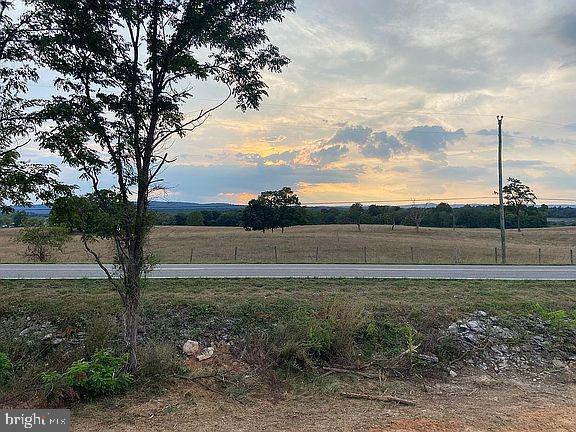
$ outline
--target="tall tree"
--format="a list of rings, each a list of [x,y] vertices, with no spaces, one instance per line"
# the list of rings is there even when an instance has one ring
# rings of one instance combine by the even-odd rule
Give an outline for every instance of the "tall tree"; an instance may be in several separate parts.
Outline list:
[[[285,227],[295,225],[303,220],[302,210],[299,198],[290,187],[285,187],[277,191],[270,192],[272,202],[275,209],[275,226],[281,228],[281,232],[284,233]]]
[[[516,216],[517,228],[518,232],[521,232],[521,216],[528,206],[534,206],[537,198],[529,186],[525,185],[518,179],[511,177],[507,179],[508,183],[507,185],[503,187],[503,193],[506,204],[508,206],[513,210]]]
[[[361,229],[361,220],[364,213],[364,209],[362,204],[360,203],[356,203],[352,204],[348,212],[350,220],[355,224],[357,225],[357,229],[360,233]]]
[[[14,2],[10,0],[0,0],[0,213],[7,213],[13,210],[12,205],[30,205],[32,195],[47,202],[61,193],[65,193],[69,190],[57,182],[54,177],[59,171],[54,165],[45,165],[29,163],[21,160],[19,150],[28,143],[30,134],[35,130],[31,111],[36,105],[35,100],[29,100],[24,97],[29,82],[37,79],[36,70],[29,64],[31,51],[29,40],[30,24],[35,14],[29,11],[19,15],[14,11]]]
[[[285,12],[294,10],[294,0],[28,0],[39,15],[34,22],[40,30],[35,39],[38,61],[59,75],[55,83],[60,91],[45,107],[41,117],[47,121],[47,129],[41,136],[41,146],[61,155],[67,164],[77,169],[91,184],[101,211],[109,211],[109,199],[100,192],[100,177],[107,171],[115,175],[119,219],[111,234],[114,241],[119,279],[109,272],[87,242],[85,244],[120,295],[124,308],[124,340],[130,356],[129,369],[135,370],[138,317],[143,278],[147,268],[146,243],[151,223],[148,207],[150,194],[162,185],[160,175],[170,160],[167,144],[200,126],[211,112],[233,96],[240,110],[257,109],[267,91],[261,71],[279,72],[289,62],[269,40],[264,26],[271,21],[281,21]],[[222,84],[228,93],[221,103],[191,115],[182,112],[182,104],[192,96],[192,83],[210,80]]]
[[[242,216],[242,224],[245,230],[250,231],[260,231],[265,232],[266,230],[274,228],[275,210],[273,203],[269,196],[262,194],[256,198],[249,201],[248,205],[244,210]]]

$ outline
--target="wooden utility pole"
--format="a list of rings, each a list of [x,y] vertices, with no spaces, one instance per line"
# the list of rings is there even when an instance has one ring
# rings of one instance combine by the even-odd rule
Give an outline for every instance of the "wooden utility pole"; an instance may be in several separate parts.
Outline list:
[[[498,126],[498,165],[499,187],[499,195],[500,217],[501,245],[501,264],[507,264],[506,243],[505,218],[504,206],[503,191],[503,174],[502,151],[503,144],[502,141],[502,128],[503,116],[497,116]]]

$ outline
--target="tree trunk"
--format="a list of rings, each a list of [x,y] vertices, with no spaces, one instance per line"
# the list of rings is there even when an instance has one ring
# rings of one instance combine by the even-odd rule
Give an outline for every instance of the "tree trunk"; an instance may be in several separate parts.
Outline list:
[[[131,257],[136,262],[128,263],[124,281],[124,292],[122,298],[124,307],[123,322],[123,338],[129,358],[127,368],[128,372],[135,372],[137,365],[137,350],[138,340],[137,340],[139,320],[139,310],[141,287],[141,280],[142,268],[141,261],[135,256]]]
[[[284,227],[281,227],[281,232],[283,235],[284,231]]]
[[[361,227],[360,223],[357,223],[357,228],[360,233],[361,231]]]
[[[520,232],[521,232],[520,214],[520,213],[519,211],[517,214],[517,231]]]
[[[139,317],[139,296],[130,295],[132,296],[127,297],[124,304],[124,314],[123,318],[124,324],[124,341],[126,346],[126,350],[129,356],[127,367],[127,370],[132,373],[136,371],[137,365],[137,340]]]

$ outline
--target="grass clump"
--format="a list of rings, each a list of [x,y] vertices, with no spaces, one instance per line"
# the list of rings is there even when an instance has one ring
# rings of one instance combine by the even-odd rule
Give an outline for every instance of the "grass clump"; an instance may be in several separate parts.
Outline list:
[[[275,328],[270,331],[268,342],[270,346],[269,350],[278,366],[300,371],[309,370],[318,364],[356,364],[375,355],[395,355],[402,351],[407,339],[407,326],[396,326],[385,320],[377,320],[364,304],[359,302],[351,302],[341,297],[323,304],[317,309],[302,307],[280,318]]]
[[[576,311],[569,312],[562,309],[557,310],[545,307],[538,303],[534,303],[529,309],[529,312],[535,314],[548,323],[553,328],[557,330],[572,329],[576,328]]]
[[[167,382],[173,375],[182,372],[183,367],[181,361],[172,345],[164,342],[156,341],[149,341],[138,348],[138,368],[134,377],[137,384],[152,388],[157,389]]]

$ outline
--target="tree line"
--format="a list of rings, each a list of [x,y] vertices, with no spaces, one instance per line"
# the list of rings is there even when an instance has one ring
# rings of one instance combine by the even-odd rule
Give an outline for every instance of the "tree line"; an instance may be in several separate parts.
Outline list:
[[[422,218],[418,227],[465,228],[499,228],[499,210],[497,205],[467,205],[460,207],[453,207],[445,203],[441,203],[433,207],[415,209],[411,207],[368,205],[364,206],[358,203],[353,209],[341,207],[320,208],[310,207],[298,207],[293,210],[291,222],[284,226],[307,225],[358,224],[391,225],[417,226],[418,217]],[[175,214],[159,213],[154,214],[155,224],[171,226],[208,226],[239,227],[249,219],[244,219],[245,211],[239,210],[203,210],[188,213],[184,212]],[[521,217],[521,226],[525,228],[547,227],[547,218],[561,208],[543,206],[537,207],[529,207]],[[517,216],[511,208],[506,210],[506,228],[517,228]],[[249,227],[249,230],[272,230],[280,227],[271,222],[267,222],[270,226],[263,228],[258,218],[258,227]]]

